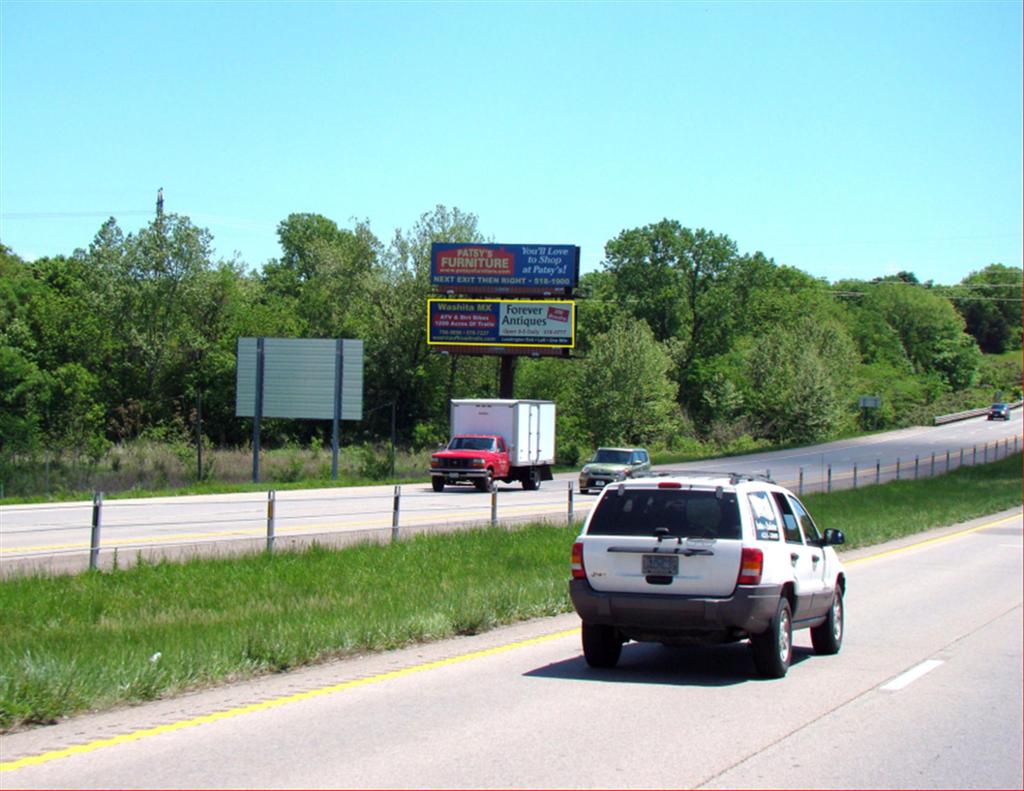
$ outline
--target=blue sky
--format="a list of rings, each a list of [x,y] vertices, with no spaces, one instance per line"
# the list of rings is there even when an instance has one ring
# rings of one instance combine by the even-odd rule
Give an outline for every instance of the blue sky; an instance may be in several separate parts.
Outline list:
[[[1022,265],[1022,6],[1021,2],[637,3],[468,3],[0,2],[0,241],[27,259],[85,248],[107,215],[114,214],[127,233],[150,220],[157,188],[164,187],[167,210],[187,215],[213,234],[218,256],[238,254],[251,269],[278,255],[276,224],[292,212],[317,212],[346,227],[363,218],[384,242],[438,203],[478,214],[480,231],[501,243],[580,244],[585,272],[600,266],[605,243],[622,231],[666,218],[729,235],[739,246],[829,280],[912,271],[921,278],[949,284],[992,262]]]

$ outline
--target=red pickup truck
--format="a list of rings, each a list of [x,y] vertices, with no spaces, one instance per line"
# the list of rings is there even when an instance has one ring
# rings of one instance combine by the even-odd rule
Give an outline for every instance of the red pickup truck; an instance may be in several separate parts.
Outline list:
[[[460,435],[452,438],[446,449],[433,454],[431,460],[431,478],[434,491],[439,492],[443,490],[446,483],[473,482],[480,491],[491,491],[494,479],[504,479],[508,477],[510,464],[506,445],[502,436],[472,435]]]
[[[482,491],[492,491],[495,481],[520,482],[524,489],[536,490],[542,481],[552,479],[551,466],[554,462],[555,404],[547,401],[502,399],[456,399],[451,402],[451,439],[446,448],[432,455],[430,475],[434,491],[442,492],[446,484],[472,483]]]

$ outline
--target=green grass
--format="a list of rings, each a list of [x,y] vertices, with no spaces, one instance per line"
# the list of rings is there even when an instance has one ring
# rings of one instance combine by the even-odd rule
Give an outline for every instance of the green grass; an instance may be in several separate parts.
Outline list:
[[[952,524],[1022,505],[1022,454],[1015,454],[992,464],[962,467],[947,475],[915,481],[906,480],[858,489],[806,495],[803,499],[819,525],[838,528],[844,531],[849,549],[880,543],[934,527]]]
[[[187,563],[141,563],[131,569],[60,577],[30,576],[0,582],[0,730],[52,721],[77,712],[156,698],[186,690],[332,658],[483,631],[509,622],[570,611],[567,587],[569,551],[576,529],[534,524],[519,530],[487,529],[443,535],[423,535],[392,545],[367,544],[336,551],[315,547],[303,552],[233,559],[196,559]],[[843,529],[852,548],[1006,509],[1021,504],[1021,459],[1020,454],[990,465],[965,468],[936,479],[901,482],[805,498],[820,526]]]

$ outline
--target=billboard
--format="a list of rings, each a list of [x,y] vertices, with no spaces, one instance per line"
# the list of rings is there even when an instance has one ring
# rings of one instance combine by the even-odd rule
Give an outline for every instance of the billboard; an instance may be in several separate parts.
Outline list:
[[[340,399],[339,419],[361,421],[363,390],[363,340],[339,339],[249,338],[243,337],[237,339],[236,395],[236,417],[256,417],[258,383],[262,383],[261,402],[261,416],[267,418],[313,419],[333,420],[336,400]],[[258,375],[260,339],[263,347],[263,376]]]
[[[431,284],[438,291],[452,293],[498,295],[502,294],[545,295],[571,291],[578,285],[580,248],[572,245],[525,245],[458,243],[433,243],[431,249]]]
[[[524,346],[568,349],[574,347],[575,303],[571,301],[429,299],[427,311],[427,337],[429,345],[462,346]]]

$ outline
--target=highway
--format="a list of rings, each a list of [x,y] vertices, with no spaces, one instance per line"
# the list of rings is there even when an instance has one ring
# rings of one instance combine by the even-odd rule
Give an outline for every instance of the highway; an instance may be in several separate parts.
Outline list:
[[[670,466],[674,469],[707,469],[766,474],[795,490],[817,491],[831,486],[838,488],[853,486],[855,464],[858,486],[894,479],[939,474],[963,464],[981,463],[1014,450],[1020,442],[1021,415],[1017,410],[1010,421],[988,421],[983,417],[936,427],[919,427],[808,447]],[[268,493],[244,493],[223,495],[107,500],[101,508],[99,567],[108,569],[116,559],[123,568],[140,555],[182,557],[201,552],[257,551],[266,545],[268,528]],[[274,548],[285,548],[314,540],[327,544],[340,544],[362,539],[391,540],[394,521],[395,486],[276,491],[273,506]],[[28,568],[77,571],[88,567],[93,511],[92,502],[15,506],[0,506],[0,576]],[[427,482],[402,485],[398,511],[399,535],[422,529],[448,529],[469,523],[487,523],[492,518],[492,497],[468,487],[452,487],[435,494]],[[569,487],[575,485],[576,473],[562,473],[533,493],[514,485],[499,484],[495,507],[501,521],[543,518],[565,519],[569,512]],[[574,518],[583,519],[596,497],[576,492],[572,501]]]
[[[784,680],[758,681],[746,645],[687,649],[633,644],[626,646],[618,669],[590,670],[580,656],[577,618],[572,615],[541,619],[469,637],[336,662],[0,737],[0,785],[4,788],[452,788],[1022,788],[1022,518],[1016,510],[910,539],[843,554],[849,577],[846,638],[842,652],[833,658],[813,655],[807,632],[797,632],[795,662]]]

